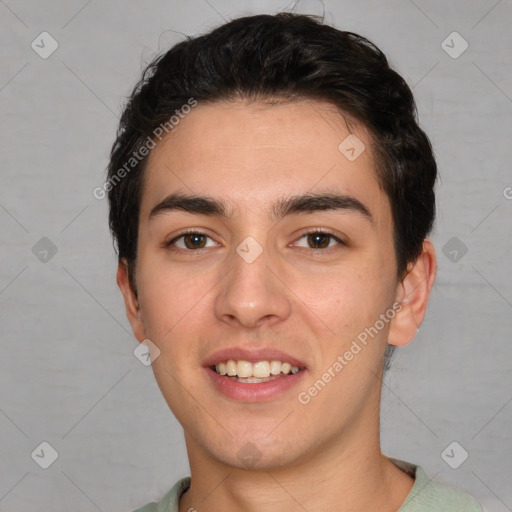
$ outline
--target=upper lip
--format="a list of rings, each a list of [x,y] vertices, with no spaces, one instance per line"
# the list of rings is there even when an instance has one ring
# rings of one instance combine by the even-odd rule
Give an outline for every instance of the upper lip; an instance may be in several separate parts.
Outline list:
[[[276,360],[289,363],[293,366],[301,367],[305,367],[304,363],[298,359],[282,351],[272,348],[246,349],[239,347],[233,347],[217,351],[206,358],[202,364],[206,367],[210,367],[222,362],[229,360],[244,360],[253,363],[260,361],[269,361]]]

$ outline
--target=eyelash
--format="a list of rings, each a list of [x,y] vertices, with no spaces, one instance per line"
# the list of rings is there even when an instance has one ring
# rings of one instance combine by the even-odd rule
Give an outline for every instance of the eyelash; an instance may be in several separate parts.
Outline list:
[[[339,246],[347,246],[347,243],[346,243],[338,237],[332,233],[322,228],[316,228],[302,234],[297,240],[301,240],[301,239],[310,235],[317,234],[321,234],[330,237],[329,243],[330,245],[331,240],[335,240]],[[183,232],[173,238],[169,241],[164,243],[165,248],[171,248],[174,243],[178,240],[181,239],[187,235],[197,235],[212,239],[209,236],[202,232],[191,229]],[[171,251],[178,252],[198,252],[204,248],[193,249],[189,249],[175,248]],[[308,248],[312,251],[319,252],[325,252],[334,247],[327,247],[325,248]]]

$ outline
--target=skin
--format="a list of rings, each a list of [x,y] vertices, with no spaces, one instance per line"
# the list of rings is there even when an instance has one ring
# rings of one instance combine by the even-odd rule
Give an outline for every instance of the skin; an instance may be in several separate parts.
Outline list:
[[[317,101],[279,102],[275,105],[237,100],[199,105],[150,153],[141,204],[136,274],[137,298],[130,287],[125,263],[120,263],[117,278],[136,340],[150,339],[161,352],[153,362],[154,374],[167,403],[183,427],[193,482],[180,501],[180,511],[304,511],[398,510],[415,482],[382,454],[379,441],[379,415],[383,357],[387,342],[402,347],[413,339],[423,319],[436,272],[433,244],[425,240],[421,256],[409,266],[406,278],[398,282],[392,237],[393,225],[388,196],[379,188],[371,153],[371,138],[362,125],[352,122],[351,130],[367,147],[352,163],[337,147],[350,134],[344,117],[331,105]],[[214,351],[232,346],[277,348],[305,362],[307,369],[299,386],[275,399],[257,403],[236,402],[219,394],[207,378],[201,364]],[[321,211],[288,216],[278,221],[271,218],[271,208],[278,199],[296,194],[327,192],[345,193],[361,201],[371,213],[372,221],[354,210]],[[380,315],[405,299],[400,311],[307,406],[297,401],[297,394],[312,385],[368,326],[373,326]],[[163,212],[149,219],[151,209],[173,191],[224,199],[232,215],[227,219],[178,211]],[[168,248],[164,244],[189,227],[207,235],[205,249],[187,249],[182,238]],[[235,252],[237,246],[249,235],[264,249],[260,256],[249,264]],[[304,233],[322,227],[346,242],[344,246],[327,237],[328,249],[319,249]],[[262,454],[254,467],[247,467],[236,455],[248,441]]]

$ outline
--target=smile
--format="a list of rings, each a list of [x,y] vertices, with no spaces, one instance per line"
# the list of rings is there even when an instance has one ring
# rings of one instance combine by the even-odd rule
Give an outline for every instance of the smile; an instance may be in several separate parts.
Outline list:
[[[237,360],[229,359],[229,360],[217,363],[216,365],[212,365],[211,369],[221,376],[225,376],[239,382],[246,382],[250,383],[263,382],[276,379],[283,375],[294,374],[300,371],[299,366],[292,366],[291,363],[274,360],[269,361],[265,360],[259,361],[252,363],[246,360]]]

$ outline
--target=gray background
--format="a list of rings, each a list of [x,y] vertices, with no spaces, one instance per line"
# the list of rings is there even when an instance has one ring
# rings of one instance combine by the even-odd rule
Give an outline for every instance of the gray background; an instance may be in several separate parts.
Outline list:
[[[0,372],[0,511],[129,511],[163,495],[177,479],[189,474],[181,427],[166,406],[150,370],[132,354],[138,344],[131,333],[115,281],[116,260],[107,226],[107,202],[93,198],[92,190],[103,183],[107,157],[124,100],[139,77],[142,66],[158,52],[181,39],[180,33],[195,35],[238,15],[292,9],[283,1],[192,0],[188,1],[4,1],[0,1],[1,186],[0,191],[1,252],[0,283],[2,353]],[[438,252],[438,276],[427,317],[414,343],[398,351],[383,388],[382,441],[384,453],[422,465],[430,476],[470,491],[490,512],[512,510],[512,375],[512,313],[511,231],[512,195],[511,150],[512,76],[510,63],[512,7],[511,1],[398,1],[327,1],[326,21],[369,37],[384,51],[415,92],[421,122],[434,144],[441,175],[438,190],[438,218],[433,239]],[[455,440],[470,456],[458,469],[452,469],[440,455]],[[60,45],[48,59],[41,58],[30,46],[46,30]],[[456,59],[440,45],[455,30],[470,46]],[[49,469],[42,469],[31,456],[40,462],[51,453],[37,447],[46,440],[59,454]],[[319,3],[311,1],[294,8],[302,12],[321,13]],[[450,38],[443,45],[460,52],[462,40]],[[45,236],[58,248],[54,256],[46,240],[35,244]],[[451,460],[461,459],[462,449],[456,446]]]

